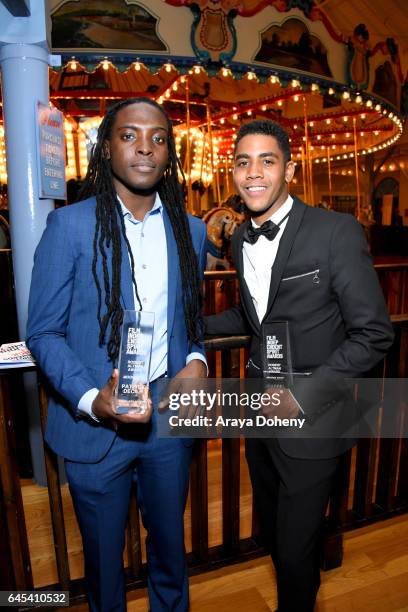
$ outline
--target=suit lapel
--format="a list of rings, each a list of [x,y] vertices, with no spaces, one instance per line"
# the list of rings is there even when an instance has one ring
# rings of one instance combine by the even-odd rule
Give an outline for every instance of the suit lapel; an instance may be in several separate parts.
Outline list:
[[[267,310],[264,317],[266,318],[273,306],[283,273],[295,239],[298,230],[307,206],[294,197],[290,215],[282,237],[280,241],[278,250],[274,264],[273,263],[271,278]]]
[[[240,287],[242,299],[247,316],[248,319],[255,332],[258,333],[260,325],[258,317],[246,282],[244,276],[243,251],[243,237],[246,226],[251,221],[246,221],[239,229],[237,232],[237,239],[234,243],[235,250],[234,259],[236,263],[237,269],[240,279]]]
[[[121,297],[123,308],[127,310],[134,310],[135,308],[134,294],[130,262],[128,248],[123,235],[121,231],[121,248],[122,252],[121,271]]]
[[[178,288],[180,272],[179,260],[177,246],[170,220],[166,211],[163,206],[163,217],[166,237],[167,249],[168,288],[167,321],[168,342],[169,342],[174,320],[176,301],[176,296]]]

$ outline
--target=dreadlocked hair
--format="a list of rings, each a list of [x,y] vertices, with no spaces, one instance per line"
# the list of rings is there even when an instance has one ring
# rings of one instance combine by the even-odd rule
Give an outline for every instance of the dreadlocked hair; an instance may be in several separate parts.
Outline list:
[[[106,114],[98,129],[97,141],[93,147],[85,181],[79,194],[81,200],[92,196],[96,197],[96,222],[93,243],[93,254],[92,271],[97,290],[98,300],[99,344],[104,345],[108,327],[110,322],[110,333],[107,343],[107,350],[110,361],[115,362],[120,351],[120,331],[123,318],[123,309],[120,303],[122,248],[122,235],[130,258],[133,285],[140,311],[142,307],[135,278],[135,263],[125,229],[124,219],[112,179],[111,165],[105,154],[105,141],[110,139],[112,129],[117,113],[127,105],[145,103],[157,109],[165,116],[167,122],[168,162],[165,172],[157,186],[157,191],[170,220],[177,246],[182,283],[184,316],[190,345],[200,339],[203,327],[201,315],[202,297],[197,257],[194,251],[187,215],[184,204],[183,189],[178,180],[178,169],[184,179],[184,175],[176,151],[172,125],[167,114],[159,104],[149,98],[138,97],[126,99],[112,106]],[[96,269],[99,257],[102,263],[104,292]],[[107,252],[110,248],[112,252],[112,263],[109,271]],[[104,297],[104,309],[101,305]]]

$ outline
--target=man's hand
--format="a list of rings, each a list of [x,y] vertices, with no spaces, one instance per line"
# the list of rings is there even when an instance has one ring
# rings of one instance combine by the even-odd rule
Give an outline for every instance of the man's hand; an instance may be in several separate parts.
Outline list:
[[[276,405],[276,401],[272,403],[272,397],[269,406],[263,406],[262,412],[267,418],[275,416],[281,419],[288,418],[296,418],[302,415],[302,411],[300,406],[290,389],[282,388],[284,389],[268,388],[266,392],[273,395],[279,394],[280,401],[278,405]]]
[[[152,403],[150,399],[148,400],[146,412],[142,414],[135,413],[121,414],[120,415],[115,413],[115,403],[114,392],[118,383],[118,370],[114,369],[107,383],[99,392],[92,404],[92,411],[97,418],[102,420],[109,419],[112,423],[115,430],[117,430],[119,424],[146,423],[150,420],[152,412]]]

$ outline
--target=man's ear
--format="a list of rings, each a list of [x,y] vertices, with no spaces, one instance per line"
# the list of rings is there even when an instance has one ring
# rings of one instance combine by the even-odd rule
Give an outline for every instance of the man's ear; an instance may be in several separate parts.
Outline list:
[[[108,160],[110,160],[111,156],[110,151],[110,144],[108,140],[105,140],[103,144],[103,157]]]
[[[292,181],[295,171],[295,162],[291,161],[287,162],[285,170],[285,180],[288,184]]]

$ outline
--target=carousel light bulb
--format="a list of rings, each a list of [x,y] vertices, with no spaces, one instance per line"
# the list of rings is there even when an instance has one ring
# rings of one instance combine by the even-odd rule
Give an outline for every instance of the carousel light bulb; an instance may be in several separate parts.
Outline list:
[[[319,88],[318,84],[314,83],[311,86],[311,91],[315,92],[319,90]]]
[[[74,60],[73,59],[70,63],[70,68],[75,71],[77,68],[77,62]]]
[[[363,100],[361,95],[359,93],[356,97],[355,101],[357,102],[355,103],[362,104]]]
[[[343,119],[344,122],[348,122],[348,116],[344,116]]]
[[[234,119],[232,120],[237,120],[238,119],[238,115],[236,114],[237,113],[233,114],[232,118]]]
[[[228,69],[227,68],[223,68],[222,71],[222,75],[223,77],[227,77],[229,73]]]
[[[167,99],[170,98],[171,93],[169,92],[171,91],[167,90],[164,95],[165,95],[165,96]]]
[[[136,62],[135,65],[135,69],[136,71],[140,71],[141,70],[141,66],[140,62]]]
[[[102,64],[104,70],[108,70],[109,68],[109,61],[106,59],[105,59]]]
[[[272,84],[276,84],[278,81],[277,77],[273,75],[270,78],[271,85]]]
[[[278,103],[278,105],[280,108],[283,104],[282,100],[278,100],[277,105]]]
[[[200,66],[195,66],[194,69],[194,73],[196,74],[200,74],[201,69]]]
[[[375,106],[375,110],[379,112],[381,112],[381,106],[382,105],[378,104]]]
[[[171,64],[167,63],[166,65],[165,63],[165,68],[166,72],[170,73],[172,71],[172,67]]]
[[[343,99],[348,100],[350,97],[350,93],[348,91],[344,91],[343,94]]]
[[[326,123],[328,126],[331,122],[331,119],[327,118],[329,119],[326,119]]]
[[[264,104],[261,108],[261,110],[265,112],[267,110],[267,106],[265,105]]]
[[[298,102],[299,100],[299,96],[297,95],[295,95],[293,99],[294,99],[295,102]]]
[[[299,87],[300,85],[299,81],[295,79],[293,79],[292,82],[292,87],[295,88]]]
[[[252,111],[250,110],[248,110],[247,113],[248,116],[251,116],[252,115]]]
[[[373,103],[371,99],[369,99],[368,101],[367,99],[366,105],[369,109],[370,108],[373,106]]]
[[[331,86],[328,91],[329,96],[330,95],[334,95],[335,91]]]

